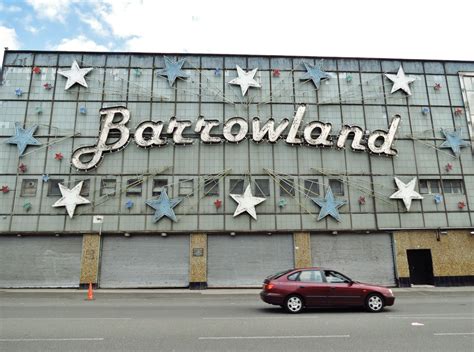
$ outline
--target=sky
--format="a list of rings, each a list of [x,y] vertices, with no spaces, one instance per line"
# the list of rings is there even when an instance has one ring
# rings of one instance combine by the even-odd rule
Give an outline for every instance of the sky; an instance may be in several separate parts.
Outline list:
[[[0,47],[25,50],[110,51],[172,53],[198,53],[352,57],[417,59],[474,60],[474,1],[469,0],[303,0],[131,0],[0,0]],[[4,57],[1,50],[0,61]]]

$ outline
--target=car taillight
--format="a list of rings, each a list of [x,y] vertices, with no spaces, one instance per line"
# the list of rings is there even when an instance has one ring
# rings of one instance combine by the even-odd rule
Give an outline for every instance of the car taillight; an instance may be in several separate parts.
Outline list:
[[[275,285],[270,283],[269,284],[265,284],[264,286],[264,290],[269,290],[273,289]]]

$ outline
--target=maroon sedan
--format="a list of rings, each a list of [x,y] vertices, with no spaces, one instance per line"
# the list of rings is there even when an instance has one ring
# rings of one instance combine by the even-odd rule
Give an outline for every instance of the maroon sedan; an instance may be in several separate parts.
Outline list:
[[[262,300],[267,303],[275,305],[279,305],[291,313],[298,313],[305,307],[340,307],[361,306],[366,308],[370,312],[380,312],[386,306],[390,306],[394,304],[395,298],[390,288],[357,282],[338,272],[330,269],[313,267],[287,270],[268,277],[264,282],[263,289],[260,294]]]

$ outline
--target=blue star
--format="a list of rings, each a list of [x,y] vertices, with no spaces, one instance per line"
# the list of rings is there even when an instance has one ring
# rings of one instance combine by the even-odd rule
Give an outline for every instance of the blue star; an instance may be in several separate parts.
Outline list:
[[[435,194],[434,196],[434,200],[436,204],[438,204],[442,202],[443,198],[441,194]]]
[[[325,198],[309,198],[316,204],[321,207],[319,215],[317,221],[319,221],[325,217],[329,215],[338,221],[340,221],[340,215],[337,209],[343,206],[347,202],[344,200],[336,200],[333,195],[332,191],[330,187],[328,187]]]
[[[46,183],[49,181],[49,175],[47,174],[43,174],[42,177],[42,181]]]
[[[12,144],[16,144],[18,148],[19,156],[22,156],[25,150],[28,145],[42,145],[39,141],[33,137],[33,134],[38,127],[38,125],[33,125],[32,127],[25,129],[22,128],[19,122],[15,122],[15,135],[7,139],[4,143]]]
[[[453,152],[458,157],[461,152],[460,148],[462,147],[466,147],[470,145],[468,142],[463,140],[461,136],[462,130],[449,132],[441,128],[441,132],[444,136],[446,140],[438,147],[441,148],[451,148]]]
[[[173,221],[177,223],[176,215],[172,209],[179,204],[182,200],[182,198],[169,199],[168,194],[167,196],[166,190],[163,189],[158,200],[155,199],[146,201],[146,204],[156,210],[155,211],[153,220],[156,224],[164,215]]]
[[[312,80],[317,89],[321,88],[320,87],[321,80],[329,79],[330,75],[320,69],[320,64],[316,65],[307,64],[306,62],[302,62],[304,66],[307,71],[300,79],[301,80]]]
[[[126,204],[125,202],[125,206],[127,209],[131,209],[134,205],[134,202],[131,200],[127,200]]]
[[[157,71],[157,74],[163,76],[167,76],[170,87],[172,87],[177,77],[178,78],[187,78],[190,76],[183,71],[182,72],[182,67],[185,63],[185,59],[181,59],[175,62],[172,61],[169,57],[165,56],[164,55],[165,64],[165,68]]]

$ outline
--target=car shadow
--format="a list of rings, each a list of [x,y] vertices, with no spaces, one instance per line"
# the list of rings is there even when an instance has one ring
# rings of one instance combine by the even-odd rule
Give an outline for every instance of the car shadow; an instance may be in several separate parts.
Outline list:
[[[306,308],[301,312],[296,315],[323,314],[346,314],[355,313],[359,314],[362,313],[373,314],[375,313],[370,313],[366,311],[363,307],[350,307],[346,308]],[[257,312],[258,311],[264,314],[273,315],[294,315],[296,314],[289,313],[284,309],[280,307],[274,307],[265,307],[257,308]],[[386,307],[382,313],[388,313],[391,311],[388,309]]]

